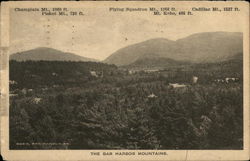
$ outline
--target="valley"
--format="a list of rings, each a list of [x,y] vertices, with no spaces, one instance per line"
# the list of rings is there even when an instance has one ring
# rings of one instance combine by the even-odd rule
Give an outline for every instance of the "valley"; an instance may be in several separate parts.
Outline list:
[[[102,61],[46,47],[42,47],[16,53],[10,55],[9,68],[9,90],[10,106],[9,110],[10,132],[10,149],[88,149],[150,149],[173,150],[182,149],[203,150],[207,149],[214,150],[243,150],[243,48],[242,33],[216,32],[198,33],[174,41],[163,38],[156,38],[133,44],[117,50]]]

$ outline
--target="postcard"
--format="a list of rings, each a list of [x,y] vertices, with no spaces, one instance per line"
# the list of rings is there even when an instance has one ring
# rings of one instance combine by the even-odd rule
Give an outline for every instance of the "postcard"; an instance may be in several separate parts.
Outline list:
[[[1,2],[1,34],[0,79],[1,93],[0,97],[1,137],[1,154],[4,160],[155,160],[249,160],[249,3],[240,1],[234,2],[180,1],[97,1],[69,2],[65,1],[37,2],[24,2]]]

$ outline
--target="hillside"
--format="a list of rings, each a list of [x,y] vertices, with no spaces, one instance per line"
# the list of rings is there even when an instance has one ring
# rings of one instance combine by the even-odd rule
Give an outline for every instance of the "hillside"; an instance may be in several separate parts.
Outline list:
[[[243,33],[219,32],[209,32],[207,33],[200,33],[194,34],[185,38],[174,41],[162,38],[153,39],[149,40],[143,42],[128,46],[117,51],[104,60],[105,63],[114,64],[119,66],[128,65],[133,63],[138,60],[143,59],[146,55],[148,60],[150,58],[150,54],[175,60],[182,61],[186,61],[194,63],[198,63],[217,62],[224,61],[234,56],[235,54],[242,53],[243,49]]]
[[[155,55],[151,55],[153,56],[146,56],[138,59],[134,62],[128,65],[122,67],[133,68],[157,68],[174,67],[181,66],[190,64],[190,63],[183,61],[178,61],[168,58]]]
[[[161,38],[155,38],[157,39],[153,39],[149,40],[139,43],[128,46],[117,51],[110,56],[106,59],[103,61],[106,63],[113,64],[121,66],[122,65],[127,65],[132,63],[139,59],[144,57],[146,54],[149,59],[151,54],[152,55],[155,57],[155,55],[161,56],[159,55],[165,55],[166,51],[173,52],[176,50],[175,47],[175,42],[167,39]]]
[[[42,60],[47,61],[92,61],[96,62],[97,60],[76,55],[72,53],[63,52],[55,49],[50,48],[40,47],[41,48],[37,48],[30,50],[21,52],[10,55],[10,60],[23,61],[31,60],[36,61]]]
[[[184,58],[187,60],[199,63],[206,62],[218,62],[227,60],[236,55],[240,53],[243,53],[243,34],[241,33],[219,32],[207,32],[209,33],[194,34],[183,39],[180,39],[176,41],[177,46],[181,49],[181,52]]]
[[[186,66],[152,72],[137,71],[133,73],[119,68],[114,65],[92,62],[37,61],[28,61],[20,62],[11,60],[9,64],[10,88],[9,97],[10,106],[9,110],[10,140],[9,144],[11,150],[47,150],[52,149],[61,150],[65,149],[76,150],[92,149],[97,150],[101,149],[114,150],[128,149],[133,150],[149,150],[156,149],[163,150],[174,149],[183,150],[187,149],[200,150],[243,150],[243,86],[242,59],[233,59],[222,62],[193,64],[188,67]],[[46,143],[57,142],[65,144],[54,145],[40,144],[30,146],[33,142],[38,143],[42,141]],[[158,60],[155,55],[156,62],[167,61],[171,64],[179,63],[166,58]],[[227,83],[217,80],[224,80],[229,77],[236,79]],[[92,75],[91,71],[102,73],[99,77]],[[192,85],[193,75],[199,79],[196,83]],[[21,146],[16,143],[28,143]],[[178,87],[169,84],[182,85]]]

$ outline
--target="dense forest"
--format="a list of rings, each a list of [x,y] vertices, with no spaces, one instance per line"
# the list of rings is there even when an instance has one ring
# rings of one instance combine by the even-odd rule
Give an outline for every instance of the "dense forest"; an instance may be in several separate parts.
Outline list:
[[[243,149],[243,85],[242,60],[231,60],[219,63],[189,64],[185,66],[169,68],[163,68],[155,71],[137,70],[100,63],[90,62],[31,61],[22,62],[10,61],[10,149],[17,149]],[[181,88],[175,88],[169,83],[181,83],[185,85]],[[192,81],[193,76],[198,78],[197,82]],[[230,82],[226,80],[232,78]]]

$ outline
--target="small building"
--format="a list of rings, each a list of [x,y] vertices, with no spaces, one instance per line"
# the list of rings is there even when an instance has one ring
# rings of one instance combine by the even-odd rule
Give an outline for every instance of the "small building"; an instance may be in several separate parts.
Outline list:
[[[41,89],[43,90],[41,91],[47,91],[49,89],[46,87]]]
[[[149,95],[148,94],[148,98],[157,98],[157,96],[153,93]]]
[[[219,83],[221,82],[221,79],[215,79],[214,82]]]
[[[225,82],[227,83],[231,82],[235,82],[239,80],[239,78],[225,78]]]
[[[103,72],[91,71],[90,72],[91,76],[96,77],[101,77],[102,79],[103,75]]]
[[[32,102],[36,104],[39,104],[41,102],[42,98],[36,97],[34,98],[33,98]]]
[[[22,94],[26,95],[27,93],[27,89],[25,88],[24,87],[21,91]]]
[[[11,93],[10,92],[9,97],[17,97],[19,95],[17,94]]]
[[[182,88],[187,86],[188,85],[176,83],[169,83],[169,86],[175,88]]]
[[[56,88],[60,87],[58,86],[60,85],[54,85],[51,87]]]
[[[13,80],[9,80],[9,84],[12,85],[18,84],[17,83],[17,82]]]
[[[197,83],[198,79],[198,77],[197,76],[193,76],[192,79],[192,83],[195,84]]]
[[[218,83],[222,83],[227,82],[225,83],[235,82],[239,81],[239,78],[232,78],[226,77],[228,78],[220,79],[215,79],[214,82]]]
[[[128,74],[129,73],[131,75],[136,73],[136,71],[134,70],[129,70]]]
[[[32,92],[34,90],[32,89],[28,89],[28,92]]]
[[[58,74],[54,72],[53,71],[52,76],[58,76]]]
[[[95,72],[97,71],[90,71],[91,76],[98,77],[97,73]]]

